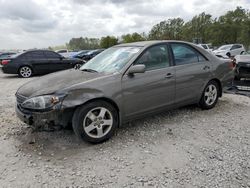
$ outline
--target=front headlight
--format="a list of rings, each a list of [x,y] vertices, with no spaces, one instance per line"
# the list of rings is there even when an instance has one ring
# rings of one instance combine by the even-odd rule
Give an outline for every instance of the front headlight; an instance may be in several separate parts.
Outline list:
[[[36,110],[42,110],[47,109],[53,107],[53,106],[61,101],[62,97],[51,95],[45,95],[43,96],[34,97],[29,99],[28,99],[21,104],[22,107],[24,108]]]

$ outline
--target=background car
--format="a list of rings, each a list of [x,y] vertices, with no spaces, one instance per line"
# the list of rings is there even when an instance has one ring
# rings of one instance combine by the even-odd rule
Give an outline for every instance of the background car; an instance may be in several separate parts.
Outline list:
[[[82,50],[78,52],[77,53],[72,55],[71,57],[76,58],[82,59],[89,51],[90,53],[90,50]]]
[[[97,55],[105,50],[106,49],[98,49],[90,51],[89,52],[81,56],[83,57],[81,59],[85,61],[88,61]]]
[[[211,44],[199,44],[197,45],[203,48],[207,51],[211,53],[213,52],[213,46],[212,48]]]
[[[245,50],[244,46],[241,44],[227,44],[229,45],[224,45],[213,51],[213,52],[216,56],[221,57],[227,58],[233,56],[239,55],[243,53]]]
[[[201,48],[193,44],[180,41],[146,41],[144,42],[130,43],[118,45],[108,49],[92,59],[81,67],[80,70],[68,70],[53,74],[34,80],[20,87],[16,93],[17,100],[16,111],[18,117],[24,122],[35,127],[40,125],[44,127],[45,123],[66,126],[71,124],[76,135],[83,140],[94,143],[103,142],[112,136],[117,128],[126,122],[164,110],[192,104],[198,104],[203,109],[211,109],[216,105],[218,98],[222,96],[223,89],[233,81],[233,65],[232,61],[225,61],[220,59]],[[44,121],[40,122],[42,116]]]
[[[5,53],[0,53],[0,62],[5,59],[10,58],[8,57],[17,53],[14,52],[3,52]]]
[[[78,53],[78,51],[73,51],[65,49],[59,49],[61,50],[56,50],[55,52],[63,56],[69,58],[67,57],[71,57]]]
[[[242,78],[250,78],[250,52],[244,52],[243,54],[235,56],[234,58],[235,64],[236,62],[235,80],[240,80]]]
[[[78,68],[85,63],[81,60],[72,58],[66,58],[55,52],[47,50],[31,50],[25,52],[14,55],[6,59],[1,62],[1,67],[3,72],[9,74],[18,74],[22,77],[29,77],[35,74],[45,74],[62,70],[73,68]]]

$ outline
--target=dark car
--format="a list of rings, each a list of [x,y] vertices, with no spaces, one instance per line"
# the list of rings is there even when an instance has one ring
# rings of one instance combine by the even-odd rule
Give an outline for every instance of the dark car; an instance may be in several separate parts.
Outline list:
[[[22,77],[26,78],[36,74],[45,74],[58,71],[65,70],[65,69],[78,68],[84,64],[84,61],[78,59],[70,58],[66,58],[55,52],[47,50],[30,50],[32,51],[28,51],[21,53],[17,54],[13,56],[9,57],[1,62],[2,71],[7,74],[18,74]]]
[[[75,54],[71,56],[74,58],[83,59],[84,56],[89,52],[91,51],[89,50],[82,50],[78,52]]]
[[[250,78],[250,52],[245,52],[241,55],[238,55],[234,57],[234,60],[236,64],[235,79],[236,80],[240,80],[242,78]]]
[[[0,63],[3,59],[4,60],[17,53],[13,52],[3,52],[5,53],[0,53]]]
[[[232,82],[234,75],[232,61],[221,60],[203,49],[191,43],[179,41],[147,41],[142,42],[118,45],[108,49],[86,63],[78,70],[68,70],[46,76],[27,83],[18,89],[16,96],[17,100],[16,111],[17,115],[21,120],[30,125],[36,127],[55,124],[65,126],[72,124],[74,131],[79,138],[94,143],[101,142],[111,137],[118,126],[122,126],[122,123],[161,111],[191,104],[198,104],[203,109],[211,109],[216,105],[218,98],[222,96],[223,89]]]
[[[88,61],[100,53],[104,51],[104,49],[96,49],[98,50],[94,50],[87,52],[89,53],[84,54],[81,59],[85,61]]]

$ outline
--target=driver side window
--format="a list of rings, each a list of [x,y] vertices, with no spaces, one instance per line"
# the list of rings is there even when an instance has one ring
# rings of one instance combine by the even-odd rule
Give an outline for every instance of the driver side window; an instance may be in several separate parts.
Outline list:
[[[159,69],[164,68],[170,66],[169,59],[168,49],[166,45],[157,45],[159,46],[155,46],[151,47],[145,51],[141,57],[137,60],[135,64],[144,64],[146,68],[146,71],[151,70]]]

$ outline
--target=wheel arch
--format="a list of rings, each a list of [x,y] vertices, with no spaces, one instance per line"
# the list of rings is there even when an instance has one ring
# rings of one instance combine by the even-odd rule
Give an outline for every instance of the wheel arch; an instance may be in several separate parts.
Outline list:
[[[109,98],[105,97],[96,97],[98,98],[93,98],[86,101],[80,104],[75,107],[74,111],[75,113],[75,110],[79,107],[95,101],[104,101],[110,104],[117,110],[119,124],[118,125],[119,128],[121,125],[121,116],[120,109],[117,104],[116,102]]]
[[[35,72],[35,71],[32,65],[28,64],[23,64],[19,66],[17,70],[18,75],[20,73],[20,69],[23,67],[29,67],[31,69],[32,73],[31,77]]]
[[[30,68],[31,68],[31,69],[34,74],[34,69],[32,65],[28,64],[23,64],[18,67],[18,72],[19,72],[21,68],[26,66]]]

